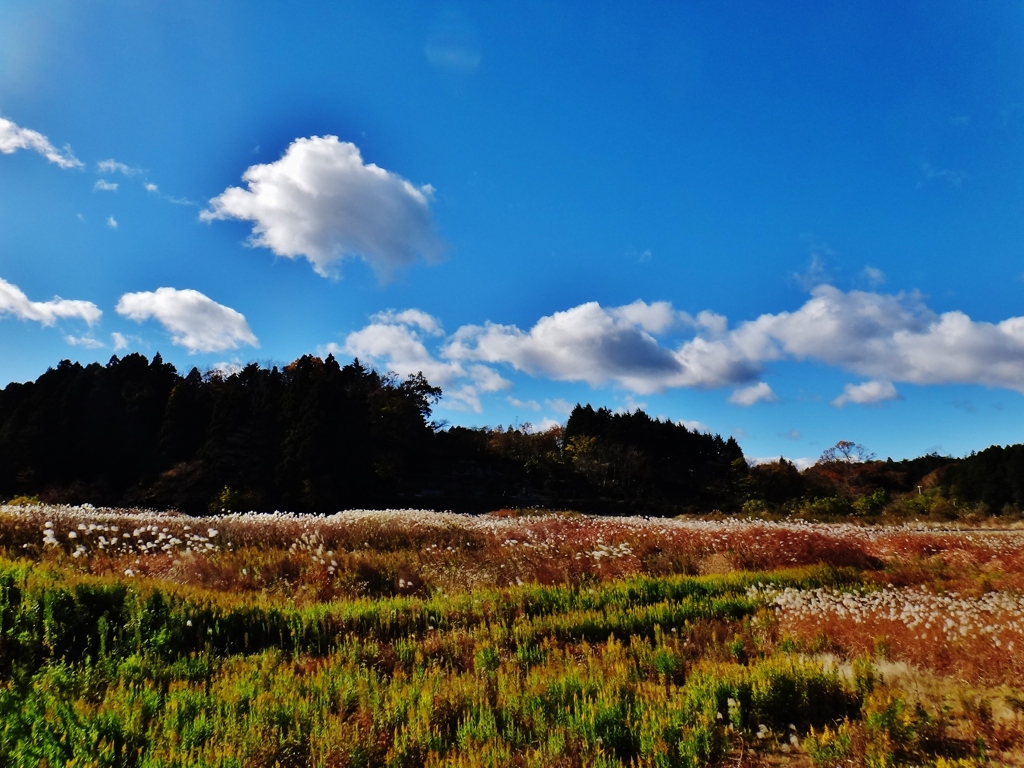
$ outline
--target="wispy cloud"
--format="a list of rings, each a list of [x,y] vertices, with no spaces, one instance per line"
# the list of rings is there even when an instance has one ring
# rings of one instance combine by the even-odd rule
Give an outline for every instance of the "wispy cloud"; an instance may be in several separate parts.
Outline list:
[[[83,165],[74,155],[69,146],[61,150],[56,149],[44,135],[36,131],[20,127],[11,121],[0,117],[0,153],[11,154],[19,150],[28,150],[36,152],[44,157],[50,162],[62,168],[79,168]]]
[[[98,172],[108,174],[119,173],[123,175],[132,176],[142,173],[141,169],[131,167],[124,163],[111,159],[99,161],[96,165]]]
[[[109,228],[114,229],[118,228],[118,222],[112,215],[107,217],[106,223]]]
[[[541,411],[541,404],[535,400],[523,401],[513,397],[508,397],[507,402],[514,407],[536,411]]]
[[[79,346],[88,349],[99,349],[105,347],[104,343],[90,336],[83,336],[65,335],[65,342],[73,346]]]
[[[475,27],[460,12],[453,10],[444,11],[435,24],[424,47],[424,54],[428,62],[437,69],[453,73],[468,74],[475,72],[480,66],[482,53]]]
[[[98,179],[93,186],[94,191],[115,191],[119,188],[117,183],[109,182],[103,179]]]
[[[210,207],[199,215],[202,220],[233,219],[254,222],[249,244],[268,248],[279,256],[308,259],[317,273],[326,277],[337,276],[339,263],[346,258],[362,258],[381,278],[413,263],[419,256],[430,258],[438,254],[441,247],[434,233],[430,205],[434,190],[430,185],[416,186],[404,178],[373,164],[364,163],[358,147],[332,136],[296,139],[277,162],[250,166],[242,176],[247,188],[231,187],[210,201]]]
[[[554,399],[545,399],[545,406],[557,414],[569,415],[572,411],[575,405],[564,399],[558,398]]]
[[[884,272],[880,269],[869,265],[864,267],[861,273],[861,275],[865,282],[872,288],[876,288],[885,283],[886,278]]]
[[[927,182],[936,181],[940,181],[955,187],[960,186],[966,178],[965,174],[951,169],[939,168],[935,167],[928,162],[924,162],[921,166],[922,180],[916,185],[920,190]]]

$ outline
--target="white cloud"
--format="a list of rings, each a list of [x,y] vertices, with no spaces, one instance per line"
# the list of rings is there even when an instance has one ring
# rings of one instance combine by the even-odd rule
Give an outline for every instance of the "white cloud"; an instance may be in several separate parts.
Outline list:
[[[147,182],[144,185],[145,191],[153,193],[158,193],[159,189],[157,185],[153,183]]]
[[[647,403],[642,401],[638,401],[631,396],[627,395],[620,406],[615,409],[614,413],[625,414],[633,413],[639,410],[645,410],[647,407]]]
[[[387,324],[399,324],[416,326],[429,335],[438,336],[443,335],[443,327],[438,319],[418,309],[408,309],[403,311],[387,310],[371,317],[375,322]]]
[[[609,310],[614,317],[628,324],[634,325],[652,334],[662,333],[672,327],[681,320],[689,320],[688,316],[682,315],[674,310],[669,302],[662,301],[649,304],[638,300],[631,304]]]
[[[106,222],[107,226],[112,229],[116,229],[118,227],[118,223],[113,216],[109,216]]]
[[[523,401],[510,396],[506,399],[509,404],[516,408],[523,408],[535,411],[539,411],[541,408],[541,404],[534,400]]]
[[[563,424],[549,417],[543,417],[539,423],[533,424],[532,423],[530,432],[536,434],[542,434],[554,428],[559,428],[563,426]]]
[[[583,381],[595,386],[614,383],[636,392],[647,393],[662,389],[666,380],[685,374],[684,365],[668,349],[662,348],[645,327],[665,327],[664,306],[639,303],[606,310],[594,301],[543,318],[528,332],[506,325],[464,326],[456,331],[443,353],[451,359],[509,364],[525,373],[566,381]]]
[[[243,370],[243,366],[236,362],[222,361],[212,365],[209,370],[222,378],[226,378],[239,373]]]
[[[0,153],[7,154],[23,149],[34,151],[45,157],[48,161],[62,168],[77,168],[82,167],[82,163],[75,158],[68,146],[62,151],[57,150],[44,135],[36,131],[20,127],[11,121],[0,117]]]
[[[707,310],[698,313],[695,319],[697,325],[704,328],[712,337],[720,337],[726,333],[728,326],[728,322],[726,317]]]
[[[575,407],[575,405],[564,399],[559,398],[555,399],[549,399],[545,400],[545,405],[550,409],[557,413],[569,415]]]
[[[430,258],[439,252],[429,207],[434,189],[428,185],[418,187],[403,178],[376,165],[364,163],[358,148],[333,136],[296,139],[277,162],[250,166],[242,177],[248,188],[231,187],[210,201],[210,208],[200,214],[201,220],[236,219],[254,222],[249,244],[268,248],[277,255],[292,258],[306,257],[319,275],[336,276],[338,263],[346,258],[362,258],[383,278],[398,268],[412,264],[419,255]]]
[[[795,466],[798,471],[802,471],[816,464],[818,460],[816,458],[800,457],[793,458],[785,457],[781,457]],[[771,457],[747,457],[747,463],[752,466],[774,463],[779,461],[780,456],[773,456]]]
[[[729,398],[730,403],[746,407],[750,407],[759,402],[776,402],[778,398],[767,383],[760,382],[751,386],[735,390]]]
[[[365,358],[402,376],[422,373],[432,384],[444,388],[446,406],[482,413],[481,394],[496,392],[509,387],[511,383],[492,368],[481,364],[464,364],[458,361],[440,359],[426,348],[423,335],[432,336],[442,335],[440,321],[421,310],[411,309],[400,312],[391,310],[375,315],[369,325],[348,335],[343,345],[329,344],[322,351]]]
[[[87,349],[99,349],[104,347],[106,345],[92,337],[86,336],[77,337],[72,335],[66,335],[65,338],[66,343],[73,346],[80,346]]]
[[[421,373],[432,383],[443,387],[466,375],[466,371],[460,364],[437,360],[427,349],[417,331],[407,325],[399,323],[374,322],[358,331],[348,334],[342,347],[329,347],[333,353],[335,349],[342,353],[386,363],[388,369],[404,376]]]
[[[925,181],[932,181],[934,180],[943,181],[954,187],[958,187],[962,184],[966,177],[963,173],[950,169],[940,168],[933,167],[929,162],[924,162],[921,167],[922,173]],[[915,186],[919,189],[926,183],[922,181]]]
[[[793,280],[806,290],[811,290],[819,285],[830,282],[832,278],[827,269],[823,255],[831,257],[836,254],[826,243],[820,242],[812,235],[808,234],[803,239],[810,245],[813,250],[809,264],[805,272],[792,274]]]
[[[861,274],[864,279],[871,287],[875,288],[883,284],[886,278],[884,272],[880,269],[869,265],[864,267]]]
[[[878,402],[896,397],[894,383],[904,382],[922,385],[961,383],[1005,388],[1024,393],[1024,316],[995,323],[975,321],[960,312],[934,313],[917,293],[884,294],[866,291],[842,291],[830,285],[820,285],[803,305],[791,312],[767,313],[730,328],[726,317],[704,311],[693,317],[662,302],[606,308],[593,301],[541,318],[529,329],[491,323],[462,326],[446,337],[437,319],[418,310],[388,311],[374,316],[369,326],[350,334],[337,350],[371,359],[405,375],[421,371],[463,404],[476,410],[479,395],[509,385],[494,367],[505,365],[532,376],[599,386],[615,385],[639,396],[672,388],[734,388],[729,401],[742,407],[777,399],[768,384],[758,380],[771,363],[784,360],[809,361],[846,370],[872,381],[849,387],[835,404]],[[561,401],[557,410],[567,414],[573,406]],[[678,331],[691,334],[681,341],[670,341]]]
[[[200,292],[190,289],[180,290],[162,286],[153,292],[128,293],[122,296],[115,309],[118,313],[137,322],[155,319],[171,333],[172,343],[188,349],[189,353],[222,351],[237,348],[242,345],[258,347],[258,341],[241,313],[215,302]]]
[[[676,422],[692,432],[709,433],[711,432],[710,427],[704,423],[698,420],[689,420],[681,419]]]
[[[857,291],[845,293],[828,285],[815,288],[811,299],[795,312],[762,316],[738,327],[730,336],[735,348],[753,361],[761,362],[784,358],[805,359],[840,367],[873,379],[924,384],[964,383],[1003,387],[1024,393],[1024,317],[1011,318],[995,324],[973,320],[958,310],[937,315],[924,304],[918,293],[890,295]]]
[[[53,326],[57,320],[75,318],[83,320],[91,326],[97,322],[103,314],[93,302],[77,300],[67,300],[56,297],[50,301],[42,302],[30,301],[18,287],[0,278],[0,316],[11,314],[20,319],[38,322],[44,326]]]
[[[842,407],[849,403],[860,404],[875,404],[887,400],[898,399],[899,396],[892,382],[872,380],[858,385],[850,384],[845,385],[843,393],[830,402],[833,406]]]
[[[509,388],[511,386],[511,382],[501,376],[494,369],[481,365],[474,365],[469,367],[468,372],[477,390],[483,392],[494,392]]]
[[[115,191],[119,188],[117,183],[108,182],[103,179],[98,179],[94,185],[94,191]]]
[[[112,173],[119,173],[130,176],[141,173],[141,169],[133,168],[123,163],[110,159],[97,162],[97,170],[101,173],[111,174]]]
[[[127,338],[122,334],[118,332],[112,332],[111,338],[114,351],[117,352],[128,348],[129,344]]]
[[[472,73],[479,67],[482,55],[475,27],[467,21],[463,15],[456,11],[446,11],[439,18],[424,47],[424,53],[428,62],[437,69],[449,72],[464,74]]]

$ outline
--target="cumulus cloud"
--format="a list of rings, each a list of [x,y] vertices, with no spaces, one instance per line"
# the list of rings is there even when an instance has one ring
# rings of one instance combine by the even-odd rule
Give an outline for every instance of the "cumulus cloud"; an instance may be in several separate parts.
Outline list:
[[[417,187],[405,179],[374,164],[365,163],[356,145],[331,136],[296,139],[277,162],[250,166],[242,176],[247,188],[231,187],[210,201],[210,207],[199,215],[202,220],[235,219],[253,222],[250,245],[266,247],[279,256],[308,259],[317,273],[326,277],[337,276],[339,262],[346,258],[361,258],[383,277],[414,262],[418,256],[431,257],[440,252],[429,208],[434,189],[428,185]]]
[[[119,188],[117,183],[109,182],[103,179],[98,179],[94,185],[94,191],[115,191]]]
[[[115,218],[111,214],[108,218],[106,222],[107,226],[112,229],[116,229],[118,227],[118,223]]]
[[[729,398],[729,402],[740,406],[749,407],[761,402],[776,402],[778,398],[767,383],[760,382],[751,386],[735,390]]]
[[[0,153],[11,154],[19,150],[25,149],[37,152],[50,162],[62,168],[77,168],[82,167],[82,163],[75,158],[69,147],[65,147],[62,151],[55,148],[44,135],[36,131],[20,127],[11,121],[0,117]]]
[[[44,326],[52,326],[60,319],[80,319],[91,325],[95,324],[103,314],[93,302],[77,300],[67,300],[57,297],[45,302],[32,301],[16,286],[0,278],[0,316],[12,315],[20,319],[38,322]]]
[[[959,310],[938,314],[929,309],[918,294],[884,294],[856,291],[846,293],[826,284],[815,289],[810,300],[796,312],[762,316],[738,327],[731,335],[734,346],[754,360],[765,361],[784,358],[807,359],[840,367],[872,379],[923,384],[965,383],[1008,388],[1024,393],[1024,317],[1010,318],[999,323],[975,321]]]
[[[617,386],[640,396],[673,388],[734,388],[729,401],[742,407],[777,399],[763,375],[774,361],[808,361],[846,370],[870,380],[850,387],[832,402],[837,406],[878,402],[898,397],[894,383],[984,385],[1024,392],[1024,316],[995,323],[976,321],[961,312],[935,313],[917,293],[846,292],[821,284],[797,310],[765,314],[730,327],[727,318],[707,311],[691,316],[663,302],[649,304],[642,302],[607,309],[594,301],[543,317],[528,329],[493,323],[463,326],[446,336],[438,319],[418,310],[388,311],[374,316],[368,326],[349,335],[338,351],[371,359],[405,375],[421,371],[464,405],[477,410],[480,394],[510,385],[499,373],[503,365],[532,376],[596,386]],[[569,403],[559,403],[561,412],[572,410]]]
[[[638,302],[624,307],[605,309],[594,301],[541,319],[527,333],[514,326],[489,323],[484,326],[464,326],[456,331],[443,354],[452,359],[508,364],[528,374],[568,381],[584,381],[594,386],[615,383],[636,392],[653,392],[663,387],[665,381],[685,374],[684,364],[669,350],[661,346],[646,328],[665,328],[665,307]]]
[[[416,326],[426,333],[433,336],[443,335],[443,329],[439,320],[425,312],[417,309],[408,309],[403,311],[388,310],[374,315],[372,319],[377,323]]]
[[[116,311],[121,315],[137,322],[155,319],[171,333],[172,343],[186,348],[190,353],[223,351],[244,345],[258,347],[258,341],[241,313],[215,302],[200,292],[190,289],[180,290],[168,287],[162,287],[152,292],[130,293],[123,295],[116,306]]]
[[[427,349],[423,339],[443,335],[440,322],[434,317],[416,308],[399,312],[391,310],[375,315],[369,325],[348,335],[343,345],[328,344],[323,351],[365,358],[403,376],[421,373],[433,384],[444,388],[446,404],[450,407],[478,412],[482,411],[481,394],[496,392],[510,387],[511,383],[492,368],[479,363],[465,364],[457,360],[442,359]]]
[[[847,384],[844,388],[844,392],[830,402],[833,406],[842,407],[850,403],[859,404],[875,404],[887,400],[898,399],[899,395],[891,382],[883,381],[868,381],[857,385]]]
[[[118,332],[113,332],[111,335],[111,340],[114,351],[117,352],[128,348],[129,344],[127,338],[122,334]]]
[[[378,321],[348,335],[342,347],[329,347],[330,351],[335,351],[380,362],[385,362],[388,369],[401,375],[423,374],[432,383],[444,387],[465,375],[465,369],[461,365],[436,359],[426,348],[419,332],[407,323]]]

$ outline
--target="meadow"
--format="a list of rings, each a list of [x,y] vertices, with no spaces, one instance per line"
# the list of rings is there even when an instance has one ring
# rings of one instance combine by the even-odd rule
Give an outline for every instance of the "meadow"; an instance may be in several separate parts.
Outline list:
[[[12,766],[846,766],[941,766],[1024,765],[1024,530],[914,523],[892,526],[707,518],[592,517],[569,513],[505,510],[481,517],[408,510],[346,512],[328,516],[248,513],[200,517],[135,510],[50,506],[26,502],[0,506],[0,762]]]

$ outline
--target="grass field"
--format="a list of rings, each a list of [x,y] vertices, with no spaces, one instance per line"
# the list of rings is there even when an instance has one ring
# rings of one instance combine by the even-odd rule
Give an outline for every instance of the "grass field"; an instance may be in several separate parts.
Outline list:
[[[16,766],[389,766],[1024,765],[1024,530],[875,527],[733,520],[672,520],[501,512],[477,518],[416,511],[352,511],[331,516],[233,515],[199,518],[149,512],[24,504],[0,506],[0,764]]]

